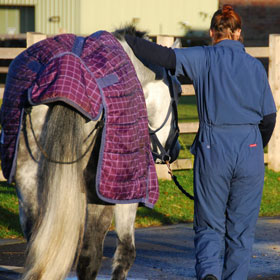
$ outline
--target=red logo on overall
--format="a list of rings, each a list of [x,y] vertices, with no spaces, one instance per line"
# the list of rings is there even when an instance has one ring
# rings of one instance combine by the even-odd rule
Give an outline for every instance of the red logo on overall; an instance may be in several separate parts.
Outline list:
[[[256,144],[250,144],[249,147],[256,147],[258,145]]]

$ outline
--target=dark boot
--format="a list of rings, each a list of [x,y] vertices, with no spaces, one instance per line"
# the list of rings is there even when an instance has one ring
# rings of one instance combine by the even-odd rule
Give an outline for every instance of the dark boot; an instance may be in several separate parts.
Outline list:
[[[218,280],[215,276],[211,274],[212,275],[208,274],[210,275],[206,275],[202,280]]]

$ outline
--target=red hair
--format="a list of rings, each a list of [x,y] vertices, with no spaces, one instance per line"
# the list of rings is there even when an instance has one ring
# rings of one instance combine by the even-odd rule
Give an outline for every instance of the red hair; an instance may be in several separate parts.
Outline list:
[[[234,39],[234,32],[239,29],[241,29],[241,20],[240,16],[236,13],[231,5],[225,4],[222,8],[215,12],[211,20],[211,22],[210,29],[214,31],[215,32],[215,36],[214,41],[219,41],[224,38],[233,39]]]

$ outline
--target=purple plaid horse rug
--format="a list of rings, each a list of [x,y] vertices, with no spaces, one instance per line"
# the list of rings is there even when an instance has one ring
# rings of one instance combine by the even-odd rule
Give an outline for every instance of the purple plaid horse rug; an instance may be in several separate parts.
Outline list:
[[[158,182],[150,146],[147,112],[143,91],[132,63],[118,40],[111,34],[105,31],[100,31],[88,37],[79,37],[72,34],[65,34],[46,39],[31,46],[14,59],[9,68],[1,111],[1,163],[4,176],[12,183],[16,168],[17,151],[19,142],[19,137],[26,108],[27,109],[40,104],[47,104],[55,102],[64,102],[76,109],[90,121],[97,120],[103,117],[104,123],[96,179],[96,188],[98,196],[103,200],[110,203],[124,203],[141,202],[148,206],[152,207],[158,199]]]

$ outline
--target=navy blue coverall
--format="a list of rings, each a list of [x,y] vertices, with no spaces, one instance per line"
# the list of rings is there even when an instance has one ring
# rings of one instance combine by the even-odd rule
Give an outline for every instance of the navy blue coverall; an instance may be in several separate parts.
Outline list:
[[[198,47],[175,50],[176,58],[176,75],[182,75],[186,74],[192,79],[196,93],[200,125],[198,134],[192,147],[192,151],[195,155],[194,172],[195,211],[194,218],[196,261],[196,271],[199,280],[207,274],[213,274],[219,279],[229,279],[242,280],[247,278],[255,227],[260,207],[264,177],[263,143],[258,125],[264,116],[277,112],[265,71],[260,61],[248,55],[239,41],[224,40],[214,46],[210,47]],[[225,246],[223,269],[221,271],[220,254],[224,243]]]
[[[263,148],[269,140],[275,124],[276,109],[265,70],[260,61],[247,54],[242,43],[232,40],[223,40],[213,46],[195,47],[173,50],[127,35],[126,40],[137,56],[152,63],[158,64],[174,71],[176,76],[188,76],[193,82],[196,94],[199,119],[199,130],[191,149],[195,156],[194,169],[194,217],[196,268],[196,273],[199,280],[210,274],[224,280],[243,280],[247,279],[255,228],[260,206],[264,179],[264,169]],[[269,120],[265,126],[270,129],[261,130],[260,124],[264,119]],[[221,251],[225,248],[223,257],[221,259]]]

